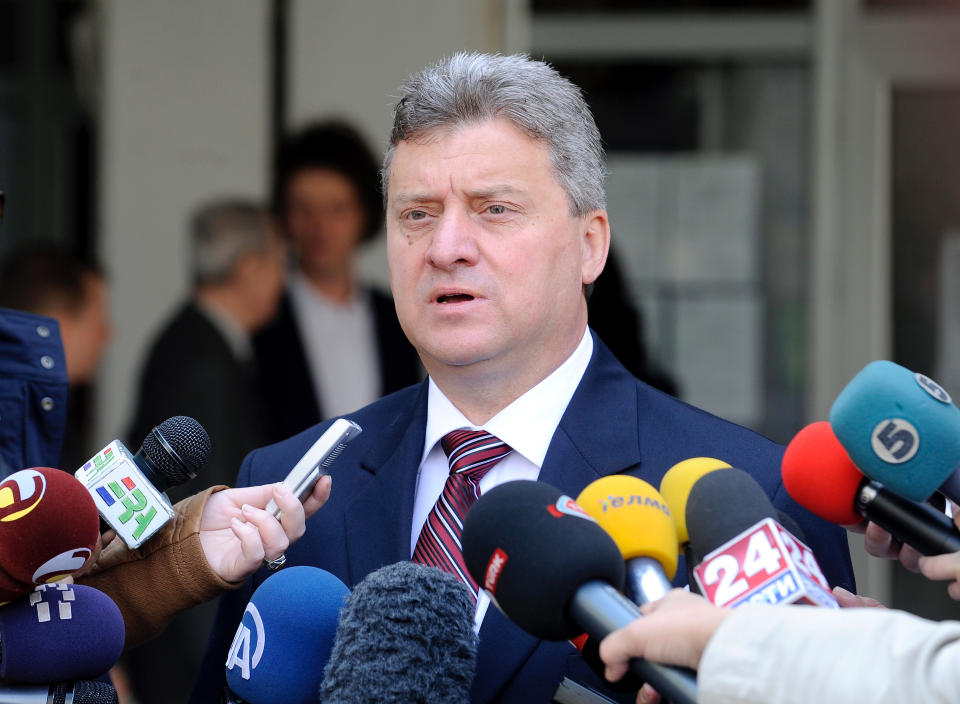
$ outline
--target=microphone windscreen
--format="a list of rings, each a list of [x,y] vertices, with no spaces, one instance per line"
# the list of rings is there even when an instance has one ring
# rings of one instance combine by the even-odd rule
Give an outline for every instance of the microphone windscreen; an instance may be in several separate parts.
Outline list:
[[[150,470],[155,476],[149,477],[159,491],[164,491],[171,486],[177,486],[196,476],[209,457],[212,447],[208,433],[198,421],[188,416],[174,416],[166,420],[151,431],[144,439],[136,455],[137,459],[146,460]]]
[[[10,682],[25,683],[43,683],[94,678],[110,669],[118,659],[123,649],[125,634],[124,623],[119,609],[110,597],[96,589],[82,585],[57,584],[37,587],[35,591],[0,609],[0,678]]]
[[[917,501],[925,501],[951,476],[960,463],[960,412],[944,389],[928,378],[889,361],[879,360],[870,363],[853,378],[837,397],[831,409],[829,418],[832,429],[856,466],[865,474],[901,496]]]
[[[95,548],[99,535],[98,509],[88,491],[74,476],[56,469],[39,467],[15,472],[0,483],[0,570],[22,586],[15,594],[4,594],[6,601],[29,591],[33,585],[51,582],[79,570]]]
[[[470,590],[456,578],[436,568],[409,562],[400,562],[372,572],[356,585],[341,615],[332,652],[324,677],[321,700],[326,704],[366,704],[370,702],[393,704],[416,702],[423,704],[467,704],[476,667],[476,637],[473,630],[475,605]]]
[[[760,485],[746,471],[731,468],[706,474],[693,485],[687,501],[686,516],[692,552],[700,559],[765,518],[777,519],[776,510]]]
[[[576,501],[614,540],[624,560],[640,557],[650,557],[660,564],[670,580],[675,575],[678,561],[677,531],[669,509],[663,498],[652,485],[641,479],[628,475],[611,475],[596,480],[582,490]]]
[[[303,704],[315,702],[325,667],[333,645],[339,614],[349,590],[337,577],[321,569],[308,566],[293,566],[277,572],[261,583],[251,597],[244,613],[226,663],[226,677],[229,688],[245,701],[255,704]]]
[[[511,620],[529,633],[548,640],[567,640],[583,632],[567,615],[567,607],[579,587],[592,580],[603,580],[618,589],[622,588],[625,570],[621,554],[612,538],[572,499],[547,483],[519,480],[502,484],[483,494],[467,514],[462,537],[465,562],[472,576]]]
[[[839,525],[854,525],[863,519],[855,509],[856,495],[864,476],[852,461],[826,420],[810,424],[799,431],[787,446],[782,461],[782,476],[784,487],[795,501],[823,519]]]
[[[679,546],[689,542],[689,536],[686,524],[686,502],[693,484],[707,473],[721,469],[731,467],[728,463],[710,457],[695,457],[680,462],[674,465],[666,472],[661,481],[659,490],[670,509],[676,527]]]

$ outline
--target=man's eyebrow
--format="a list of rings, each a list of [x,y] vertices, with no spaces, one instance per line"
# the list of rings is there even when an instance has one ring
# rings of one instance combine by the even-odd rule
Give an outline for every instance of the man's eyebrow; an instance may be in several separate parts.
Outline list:
[[[518,186],[507,184],[499,184],[467,191],[467,195],[472,198],[486,198],[504,196],[522,196],[527,194],[527,190]]]
[[[412,203],[418,203],[429,202],[437,200],[437,196],[424,192],[419,193],[415,192],[403,193],[396,195],[393,199],[393,203],[399,205],[404,205]]]

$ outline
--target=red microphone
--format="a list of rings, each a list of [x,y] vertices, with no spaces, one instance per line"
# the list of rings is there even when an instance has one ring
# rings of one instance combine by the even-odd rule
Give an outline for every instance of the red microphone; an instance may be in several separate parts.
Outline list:
[[[787,446],[782,462],[783,485],[794,500],[825,520],[842,525],[853,525],[866,518],[883,528],[901,542],[908,544],[926,556],[960,551],[960,534],[947,516],[927,504],[913,501],[897,494],[865,476],[852,461],[827,422],[821,421],[804,427]]]
[[[89,493],[78,480],[68,473],[56,469],[40,467],[15,472],[0,483],[0,601],[9,601],[32,590],[34,586],[58,580],[79,570],[94,551],[99,535],[99,521],[97,509]]]

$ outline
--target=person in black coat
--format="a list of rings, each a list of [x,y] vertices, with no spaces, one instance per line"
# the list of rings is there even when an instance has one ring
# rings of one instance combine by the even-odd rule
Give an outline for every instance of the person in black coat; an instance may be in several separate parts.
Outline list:
[[[167,492],[174,503],[216,483],[233,486],[244,455],[267,440],[253,362],[251,334],[273,316],[282,290],[284,270],[284,246],[267,210],[247,200],[227,199],[202,205],[193,217],[191,239],[194,289],[189,300],[180,306],[153,341],[141,373],[135,418],[126,436],[128,446],[134,452],[151,429],[173,415],[187,415],[196,419],[210,434],[213,451],[197,477]],[[160,637],[128,653],[123,659],[139,702],[149,704],[187,700],[190,683],[202,657],[204,642],[212,624],[217,602],[209,602],[178,615]]]
[[[377,163],[361,137],[349,126],[334,121],[310,125],[287,139],[276,156],[272,199],[274,210],[294,250],[295,260],[276,318],[256,335],[254,342],[259,381],[269,419],[268,440],[277,442],[324,419],[345,413],[419,380],[421,373],[417,355],[400,328],[391,296],[358,281],[353,266],[359,247],[376,236],[384,222]]]

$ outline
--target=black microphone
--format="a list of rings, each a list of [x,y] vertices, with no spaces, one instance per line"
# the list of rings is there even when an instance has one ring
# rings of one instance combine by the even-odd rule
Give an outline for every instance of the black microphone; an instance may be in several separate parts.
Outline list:
[[[713,604],[723,607],[736,607],[746,603],[786,604],[801,603],[837,608],[837,603],[812,551],[798,538],[777,522],[778,513],[759,484],[744,470],[731,468],[706,474],[694,483],[686,503],[686,523],[693,553],[703,556],[694,570],[694,576],[703,595]]]
[[[540,639],[566,640],[585,632],[597,640],[641,617],[640,609],[617,590],[623,585],[625,569],[621,553],[613,539],[569,497],[547,483],[528,481],[513,481],[501,484],[483,495],[468,512],[462,536],[465,562],[473,577],[505,614],[519,626]],[[632,659],[629,668],[668,699],[685,704],[694,704],[698,696],[695,675],[690,669],[670,667],[640,659]]]
[[[382,704],[417,702],[424,704],[467,704],[476,667],[477,643],[473,628],[475,606],[472,594],[458,579],[436,568],[401,561],[372,572],[356,585],[341,612],[336,636],[321,688],[321,700],[326,704],[366,704],[373,701]]]
[[[118,696],[114,687],[109,683],[98,681],[79,681],[75,682],[65,682],[48,685],[0,685],[0,704],[118,704]]]
[[[176,416],[166,420],[149,433],[136,454],[132,454],[121,441],[115,440],[90,459],[75,475],[91,494],[103,519],[130,548],[137,548],[149,539],[172,518],[175,512],[165,492],[167,488],[181,484],[194,477],[208,458],[211,450],[210,438],[199,422],[187,416]]]

